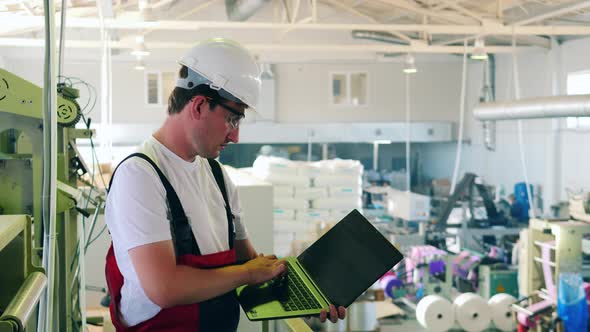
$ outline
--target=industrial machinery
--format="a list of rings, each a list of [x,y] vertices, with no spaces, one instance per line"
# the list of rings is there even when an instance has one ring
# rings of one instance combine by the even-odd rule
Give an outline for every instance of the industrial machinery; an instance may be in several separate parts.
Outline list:
[[[484,298],[488,299],[496,294],[505,293],[518,298],[518,283],[517,279],[518,271],[512,268],[503,261],[503,257],[492,257],[491,253],[483,254],[467,250],[466,249],[453,258],[452,265],[454,284],[456,288],[459,292],[476,292]]]
[[[562,272],[571,272],[572,268],[586,280],[590,275],[590,263],[584,260],[582,249],[582,244],[584,237],[590,234],[590,223],[578,220],[550,220],[530,219],[529,228],[522,231],[519,244],[520,248],[519,265],[519,286],[521,295],[526,297],[512,306],[518,317],[519,323],[526,327],[540,330],[551,328],[557,324],[559,320],[556,312],[558,303],[559,285],[559,277]],[[583,210],[576,212],[584,214]]]
[[[0,188],[0,243],[18,241],[9,239],[19,229],[25,229],[22,263],[11,261],[1,266],[18,266],[26,262],[26,268],[17,268],[19,276],[11,268],[0,272],[0,308],[5,313],[0,318],[0,331],[20,331],[25,327],[30,331],[35,330],[36,316],[30,310],[36,311],[37,290],[44,286],[43,269],[39,268],[46,243],[42,206],[43,163],[50,160],[43,150],[43,121],[41,88],[5,70],[0,69]],[[58,189],[56,200],[56,250],[54,306],[52,318],[57,331],[78,331],[83,314],[80,305],[84,295],[81,285],[79,258],[83,257],[80,243],[82,227],[77,217],[80,211],[87,215],[83,208],[77,208],[77,201],[82,197],[81,192],[76,189],[78,177],[88,171],[76,149],[76,139],[92,137],[92,131],[88,129],[75,129],[74,125],[79,121],[82,113],[76,100],[79,96],[76,89],[61,84],[58,88],[57,173]],[[18,253],[11,250],[12,245],[0,246],[0,258]],[[12,330],[3,322],[7,315],[12,315],[10,309],[15,309],[17,314],[12,322]],[[8,224],[15,219],[12,215],[29,215],[24,219],[20,218],[16,229]],[[9,302],[27,306],[17,308],[9,306]],[[28,240],[32,232],[32,243]],[[20,321],[24,316],[28,321]],[[27,310],[26,315],[21,310]]]
[[[0,274],[0,282],[2,286],[0,293],[0,307],[2,311],[0,315],[0,331],[21,331],[26,327],[33,327],[36,320],[34,316],[36,304],[45,288],[47,279],[42,268],[32,265],[31,247],[31,217],[26,215],[0,215],[0,266],[11,266]],[[34,322],[28,323],[32,317]]]
[[[503,210],[497,207],[488,188],[479,177],[472,173],[466,173],[452,194],[440,209],[436,223],[426,231],[426,243],[457,253],[465,249],[482,253],[487,252],[494,246],[505,252],[509,262],[513,244],[517,239],[521,228],[509,218],[505,214]]]
[[[462,179],[457,185],[454,192],[449,198],[438,219],[437,228],[441,230],[448,226],[447,222],[456,203],[461,200],[467,201],[470,213],[470,220],[468,220],[468,226],[474,228],[481,228],[491,226],[504,226],[508,224],[508,218],[498,211],[488,190],[479,177],[472,173],[466,173]],[[474,211],[474,199],[475,195],[474,190],[476,190],[481,198],[484,206],[486,214],[485,218],[478,218],[478,214]]]

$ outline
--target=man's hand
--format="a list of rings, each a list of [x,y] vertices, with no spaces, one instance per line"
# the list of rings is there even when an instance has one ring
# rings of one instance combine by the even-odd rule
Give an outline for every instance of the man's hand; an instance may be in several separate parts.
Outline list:
[[[259,284],[274,278],[286,272],[286,262],[282,260],[278,260],[275,255],[263,256],[265,255],[261,254],[255,258],[248,261],[243,266],[248,273],[247,285],[254,285]]]
[[[336,307],[332,304],[330,304],[329,309],[330,314],[329,319],[332,323],[336,323],[339,319],[344,319],[346,315],[346,310],[343,306],[339,306],[337,310],[336,311]],[[326,309],[323,309],[320,314],[320,320],[322,323],[326,321],[328,317],[327,318],[328,315]]]

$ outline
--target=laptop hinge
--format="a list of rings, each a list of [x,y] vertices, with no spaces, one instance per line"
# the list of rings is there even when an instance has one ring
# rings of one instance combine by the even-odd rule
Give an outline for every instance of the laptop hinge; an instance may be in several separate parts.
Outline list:
[[[326,303],[330,304],[332,303],[317,286],[315,282],[313,280],[309,275],[305,269],[300,263],[298,260],[294,260],[300,269],[308,280],[312,282],[308,283],[311,284],[317,292],[322,298]]]

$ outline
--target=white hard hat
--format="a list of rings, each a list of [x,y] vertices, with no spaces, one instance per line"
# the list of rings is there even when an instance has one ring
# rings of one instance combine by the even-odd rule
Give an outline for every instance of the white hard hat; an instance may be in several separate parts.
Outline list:
[[[199,43],[191,49],[179,60],[180,64],[189,68],[187,78],[178,78],[176,86],[187,89],[191,89],[201,84],[207,84],[213,89],[218,91],[221,96],[227,99],[243,103],[252,109],[256,107],[261,88],[261,71],[253,56],[242,46],[236,42],[222,38],[214,38]]]

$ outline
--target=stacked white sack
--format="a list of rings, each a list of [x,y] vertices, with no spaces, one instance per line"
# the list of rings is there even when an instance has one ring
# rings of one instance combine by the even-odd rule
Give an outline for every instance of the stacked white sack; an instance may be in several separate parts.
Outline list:
[[[293,251],[292,252],[294,242],[312,242],[315,240],[317,232],[317,225],[315,222],[311,222],[296,220],[274,220],[274,251],[277,256],[282,257],[295,255]]]
[[[291,198],[286,198],[274,197],[274,208],[285,209],[294,209],[296,210],[307,209],[311,206],[310,205],[308,200]]]
[[[362,199],[359,197],[327,197],[329,198],[318,199],[311,201],[311,207],[315,209],[329,209],[344,210],[348,209],[350,213],[352,209],[362,209]]]
[[[255,161],[252,169],[252,173],[263,180],[273,184],[274,193],[275,249],[278,255],[294,254],[288,249],[295,247],[304,250],[308,241],[312,242],[317,235],[315,228],[307,225],[320,223],[324,224],[339,221],[353,209],[362,209],[362,176],[363,168],[359,161],[353,160],[330,160],[318,162],[311,162],[293,161],[277,157],[259,156]],[[290,225],[293,219],[295,223],[300,223],[302,227],[294,227]],[[316,201],[318,205],[311,205]]]
[[[330,219],[333,221],[339,221],[341,220],[351,212],[351,210],[349,209],[330,209]],[[362,209],[358,209],[360,213],[364,213]]]
[[[273,220],[291,221],[295,220],[295,209],[274,208],[273,211]]]
[[[317,177],[313,178],[313,185],[317,187],[328,187],[328,197],[315,199],[311,203],[312,208],[317,209],[322,209],[337,210],[338,212],[332,213],[333,218],[341,215],[343,210],[362,209],[362,182],[363,166],[358,160],[347,160],[335,159],[321,161],[316,163],[317,168],[322,170]],[[335,221],[341,220],[337,218]]]
[[[300,202],[300,206],[296,206],[296,202],[293,202],[294,192],[294,187],[286,185],[273,185],[273,210],[274,220],[295,220],[295,209],[301,206],[306,206],[304,202]]]
[[[331,217],[330,210],[324,209],[308,209],[306,210],[297,211],[296,220],[303,222],[326,222],[331,221]]]
[[[294,197],[295,189],[295,187],[290,185],[273,185],[273,196],[276,197],[286,198],[290,198]]]
[[[297,175],[297,166],[295,162],[284,158],[264,156],[260,156],[254,161],[253,168],[253,174],[259,178],[275,185],[287,185],[303,187],[309,186],[309,179],[301,177]]]
[[[328,188],[326,187],[296,187],[294,196],[295,198],[296,199],[311,200],[328,197]]]

